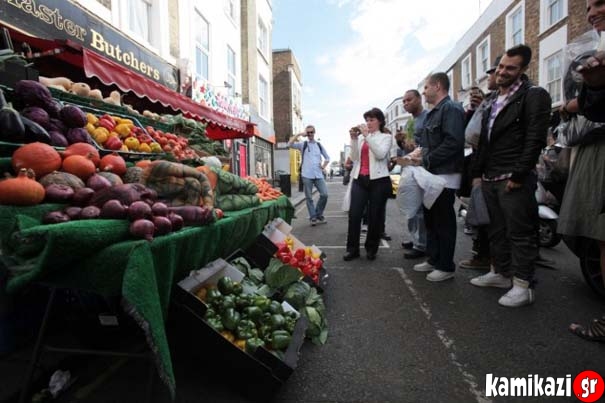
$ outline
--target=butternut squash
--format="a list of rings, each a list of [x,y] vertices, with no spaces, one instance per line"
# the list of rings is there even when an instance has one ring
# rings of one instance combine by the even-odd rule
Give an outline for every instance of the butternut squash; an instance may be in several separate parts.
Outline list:
[[[65,91],[69,91],[70,90],[73,83],[71,80],[65,77],[59,77],[51,78],[42,76],[38,76],[38,81],[42,84],[48,87],[53,86],[59,86],[63,87]]]

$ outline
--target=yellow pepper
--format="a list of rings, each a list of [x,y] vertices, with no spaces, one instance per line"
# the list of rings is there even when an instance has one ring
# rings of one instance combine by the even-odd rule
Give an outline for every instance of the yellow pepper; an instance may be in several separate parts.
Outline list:
[[[234,335],[229,331],[221,331],[220,333],[223,337],[229,341],[229,342],[234,343],[235,339]],[[245,342],[243,339],[242,342],[243,340],[245,344]]]
[[[242,339],[238,339],[233,342],[234,345],[242,350],[245,350],[246,342],[246,340]]]

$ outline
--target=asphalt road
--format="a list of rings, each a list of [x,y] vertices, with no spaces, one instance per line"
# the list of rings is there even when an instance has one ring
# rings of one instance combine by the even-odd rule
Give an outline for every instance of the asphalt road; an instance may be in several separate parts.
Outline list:
[[[387,232],[394,238],[389,242],[383,242],[375,262],[362,258],[349,262],[342,261],[346,239],[347,218],[340,208],[345,189],[338,176],[328,186],[330,196],[325,214],[328,224],[311,228],[304,203],[298,206],[292,232],[306,244],[315,244],[327,254],[328,284],[324,296],[328,314],[330,333],[326,344],[318,347],[307,341],[302,347],[297,369],[275,396],[275,402],[422,402],[579,401],[575,397],[541,398],[486,397],[486,374],[496,377],[570,377],[570,384],[581,371],[593,370],[605,376],[605,345],[583,341],[566,329],[574,321],[586,322],[605,313],[605,305],[584,283],[577,260],[563,244],[541,251],[542,257],[552,263],[550,268],[540,266],[537,270],[536,302],[532,306],[509,310],[498,305],[497,300],[505,291],[498,289],[480,289],[469,284],[470,279],[481,272],[458,269],[455,278],[442,283],[429,283],[423,273],[413,272],[412,265],[423,260],[404,260],[401,246],[403,222],[394,200],[388,201]],[[212,372],[213,361],[187,357],[187,351],[204,346],[180,346],[180,352],[173,355],[177,387],[176,402],[247,402],[232,385],[246,375],[234,364],[232,375],[222,373],[222,382],[207,375]],[[98,402],[142,402],[148,368],[140,363],[107,364],[101,372],[97,361],[91,368],[91,380],[87,386],[76,388],[67,401]],[[460,221],[455,261],[469,257],[472,239],[463,233]],[[171,401],[158,379],[154,385],[153,402]]]

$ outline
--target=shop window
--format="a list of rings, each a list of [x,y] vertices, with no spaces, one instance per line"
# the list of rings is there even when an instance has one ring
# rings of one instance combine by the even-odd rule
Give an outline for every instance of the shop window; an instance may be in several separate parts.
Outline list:
[[[507,14],[506,21],[506,47],[507,49],[516,45],[524,43],[524,1],[521,1],[511,12]]]
[[[225,0],[225,11],[229,18],[237,25],[239,25],[238,23],[239,17],[238,19],[239,13],[239,1],[237,0]]]
[[[272,148],[270,143],[260,138],[256,137],[254,142],[255,164],[255,172],[254,172],[257,177],[271,177],[273,173],[272,164],[272,160],[271,156],[272,152]]]
[[[210,53],[209,42],[210,44],[209,35],[210,30],[209,28],[209,24],[197,10],[194,17],[195,37],[195,72],[197,77],[205,80],[209,80],[209,61]]]
[[[268,55],[268,31],[266,26],[264,22],[259,18],[258,21],[258,39],[257,37],[258,42],[257,44],[258,48],[266,59]]]
[[[554,104],[561,102],[562,70],[562,54],[560,51],[545,59],[544,60],[545,65],[546,81],[546,90],[550,93],[553,105]]]
[[[462,60],[461,67],[461,85],[462,89],[465,89],[471,86],[472,79],[471,62],[471,55],[469,54]],[[451,87],[451,82],[450,84],[450,89]]]
[[[477,46],[476,51],[476,65],[477,79],[481,78],[481,77],[485,76],[485,71],[490,68],[490,37],[488,36]]]
[[[150,29],[151,5],[152,7],[151,0],[126,0],[127,26],[130,31],[144,40],[150,43],[151,41]]]
[[[265,118],[268,118],[268,84],[266,80],[261,76],[259,76],[259,115]]]

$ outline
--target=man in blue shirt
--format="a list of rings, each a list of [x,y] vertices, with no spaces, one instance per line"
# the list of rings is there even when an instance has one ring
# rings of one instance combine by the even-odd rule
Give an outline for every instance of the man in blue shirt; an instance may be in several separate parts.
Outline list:
[[[319,142],[315,141],[315,127],[311,125],[307,125],[305,132],[292,137],[288,143],[289,147],[301,151],[302,156],[300,173],[303,183],[309,217],[312,226],[326,223],[323,213],[328,199],[327,187],[324,178],[324,169],[328,165],[330,160],[328,154]],[[313,186],[317,187],[320,196],[315,206],[312,197]],[[299,141],[301,136],[306,136],[307,140],[303,142]]]

